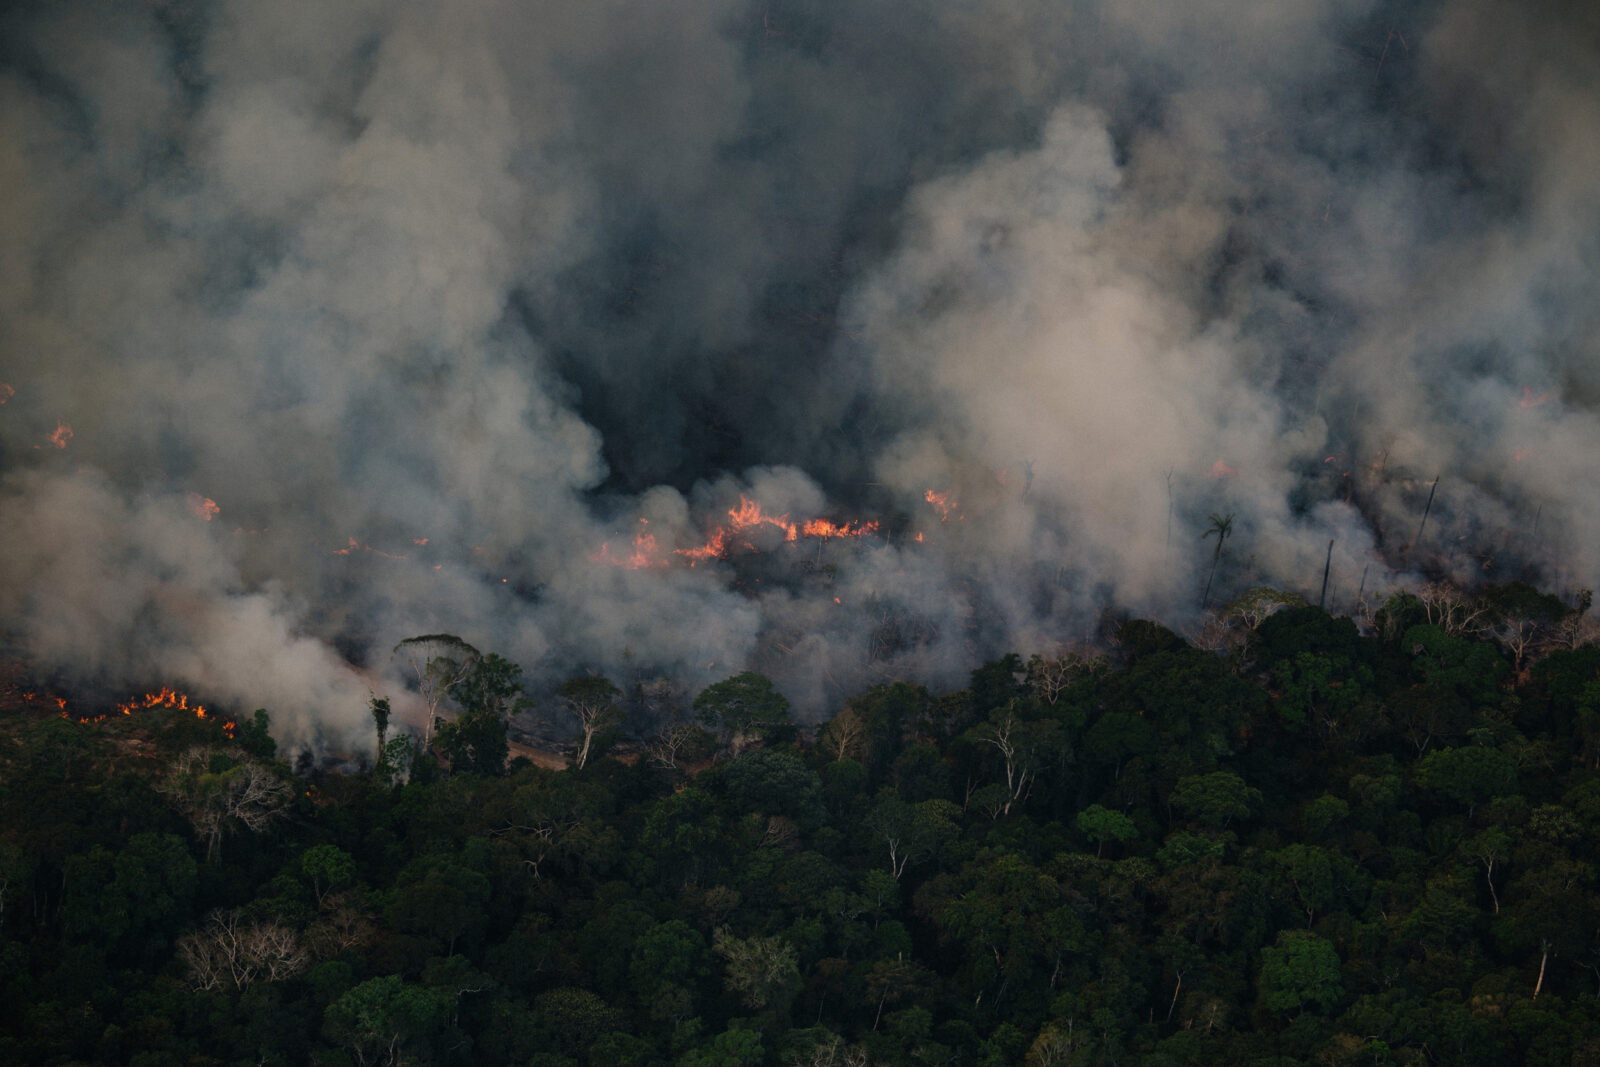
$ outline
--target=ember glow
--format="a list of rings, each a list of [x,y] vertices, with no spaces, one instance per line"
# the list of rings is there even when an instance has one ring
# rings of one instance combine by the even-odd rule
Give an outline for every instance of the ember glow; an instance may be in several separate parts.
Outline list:
[[[215,518],[221,510],[214,500],[191,491],[187,497],[187,505],[191,513],[205,521],[209,521]]]
[[[344,548],[331,550],[332,555],[347,557],[365,552],[386,559],[400,561],[408,559],[407,555],[390,553],[374,548],[351,537]]]
[[[15,388],[4,382],[0,382],[0,405],[3,405],[15,395]]]
[[[73,438],[74,434],[71,425],[63,421],[58,421],[57,427],[48,437],[49,442],[58,449],[65,449],[69,441]]]
[[[924,493],[924,500],[933,507],[941,522],[947,522],[957,507],[957,503],[950,492],[939,493],[932,489],[927,489]],[[963,517],[958,514],[957,518]]]
[[[622,554],[613,553],[609,542],[603,543],[598,551],[591,556],[591,561],[637,570],[669,566],[670,561],[661,554],[654,535],[644,528],[648,520],[640,519],[641,529],[636,533],[629,550]]]

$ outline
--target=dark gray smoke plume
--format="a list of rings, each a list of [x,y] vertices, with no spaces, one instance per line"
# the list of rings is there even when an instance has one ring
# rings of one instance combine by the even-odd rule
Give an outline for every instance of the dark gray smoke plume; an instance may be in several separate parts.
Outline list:
[[[1332,538],[1330,607],[1425,577],[1535,581],[1561,593],[1600,581],[1600,18],[1589,5],[1489,2],[1056,0],[340,3],[70,0],[9,7],[0,41],[0,628],[35,660],[114,686],[175,681],[245,709],[265,704],[292,744],[343,745],[364,732],[368,692],[402,692],[389,650],[401,637],[447,630],[518,661],[543,685],[585,669],[630,682],[666,675],[691,688],[750,666],[770,673],[809,715],[875,679],[957,680],[981,656],[1080,640],[1108,608],[1193,622],[1215,542],[1200,539],[1211,513],[1235,516],[1216,587],[1270,584],[1315,595]],[[744,497],[770,516],[880,523],[875,536],[822,541],[761,524],[732,539],[730,559],[687,562]],[[1414,537],[1434,478],[1440,485],[1422,538]]]

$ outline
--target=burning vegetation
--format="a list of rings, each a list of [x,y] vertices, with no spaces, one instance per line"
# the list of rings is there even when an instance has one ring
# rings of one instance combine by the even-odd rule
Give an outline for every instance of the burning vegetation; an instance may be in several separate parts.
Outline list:
[[[644,529],[649,520],[640,519],[641,529],[635,534],[628,552],[613,552],[608,541],[590,558],[594,561],[634,569],[664,568],[672,564],[674,556],[686,560],[691,567],[702,561],[726,558],[736,550],[758,551],[757,536],[764,529],[773,530],[786,544],[806,539],[823,541],[837,539],[856,539],[878,534],[881,525],[878,521],[838,522],[822,517],[793,521],[787,512],[777,515],[767,514],[760,503],[741,494],[738,506],[728,509],[728,521],[714,526],[703,544],[686,548],[677,548],[668,553],[661,549],[654,534]]]

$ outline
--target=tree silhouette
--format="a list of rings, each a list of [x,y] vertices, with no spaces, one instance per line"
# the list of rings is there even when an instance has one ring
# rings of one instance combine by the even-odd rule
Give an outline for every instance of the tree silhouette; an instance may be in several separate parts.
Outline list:
[[[1209,517],[1210,524],[1202,536],[1203,540],[1215,534],[1217,538],[1217,543],[1214,551],[1213,560],[1201,605],[1203,611],[1209,602],[1209,593],[1215,573],[1226,539],[1231,535],[1234,516],[1230,513],[1226,515],[1212,513]]]

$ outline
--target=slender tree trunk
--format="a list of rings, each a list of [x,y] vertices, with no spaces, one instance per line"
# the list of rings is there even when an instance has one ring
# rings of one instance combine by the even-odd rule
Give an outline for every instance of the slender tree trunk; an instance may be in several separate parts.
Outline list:
[[[1536,1000],[1541,990],[1549,953],[1548,942],[1542,942],[1542,950],[1541,963],[1535,989],[1532,998]]]
[[[1213,565],[1208,576],[1208,580],[1202,600],[1201,607],[1203,611],[1209,603],[1209,593],[1220,556],[1221,555],[1214,556]]]
[[[1177,974],[1177,980],[1166,1018],[1166,1022],[1170,1022],[1180,993],[1182,981],[1182,975],[1181,972]]]

